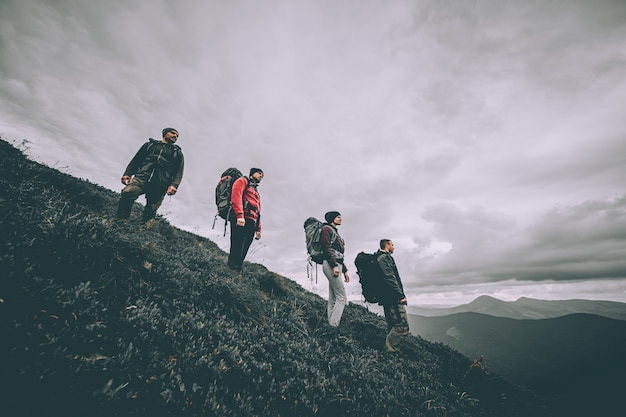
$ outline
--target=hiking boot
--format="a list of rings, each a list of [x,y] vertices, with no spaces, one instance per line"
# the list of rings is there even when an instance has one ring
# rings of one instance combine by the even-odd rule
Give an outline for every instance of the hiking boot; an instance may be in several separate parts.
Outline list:
[[[146,230],[151,228],[154,224],[155,223],[155,219],[149,219],[143,224],[143,228],[147,229]]]
[[[385,353],[388,353],[392,355],[396,355],[400,353],[400,349],[396,349],[391,347],[388,345],[386,346],[385,347]]]

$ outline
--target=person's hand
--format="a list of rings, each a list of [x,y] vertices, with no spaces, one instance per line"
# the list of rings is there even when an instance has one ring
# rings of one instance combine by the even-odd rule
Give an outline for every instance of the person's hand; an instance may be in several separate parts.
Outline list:
[[[122,184],[126,185],[130,182],[131,178],[132,177],[128,176],[125,175],[121,177],[121,180]]]
[[[259,231],[257,231],[255,237],[256,240],[259,240],[261,237],[261,232]]]
[[[167,190],[167,194],[169,195],[173,195],[177,192],[177,188],[173,186],[169,186]]]
[[[236,225],[240,227],[246,226],[245,225],[245,218],[238,218],[236,222]]]
[[[340,270],[339,266],[335,266],[333,269],[333,274],[336,278],[337,277],[340,275]]]
[[[344,280],[347,284],[350,280],[349,276],[347,272],[345,272],[344,275]]]
[[[408,299],[404,298],[400,300],[399,303],[401,305],[407,305],[407,300]]]

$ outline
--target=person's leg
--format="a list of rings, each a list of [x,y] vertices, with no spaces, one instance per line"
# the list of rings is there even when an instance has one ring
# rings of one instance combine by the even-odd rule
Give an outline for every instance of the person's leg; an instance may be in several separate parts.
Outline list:
[[[134,178],[122,189],[117,211],[116,217],[122,219],[126,219],[130,218],[133,203],[138,197],[144,193],[144,182],[135,178]]]
[[[327,261],[324,261],[323,266],[323,271],[329,282],[329,292],[328,315],[329,324],[334,327],[340,326],[339,325],[347,300],[343,279],[341,273],[337,278],[333,273],[333,269]]]
[[[230,250],[228,260],[228,267],[234,270],[241,270],[242,263],[242,259],[241,255],[243,246],[243,242],[245,237],[245,228],[240,226],[236,226],[236,220],[230,219]]]
[[[335,277],[334,277],[332,269],[329,264],[328,261],[324,260],[322,266],[322,270],[324,274],[329,282],[328,294],[327,313],[327,319],[330,324],[331,320],[331,317],[333,313],[334,309],[335,301],[335,296],[334,289],[331,283],[332,283]]]
[[[242,265],[247,255],[248,251],[255,236],[256,232],[256,223],[249,219],[245,219],[244,234],[242,241],[241,256],[240,266]]]
[[[386,338],[385,344],[387,352],[396,352],[400,343],[406,336],[409,332],[408,320],[405,305],[395,304],[387,306],[386,304],[384,307],[385,318],[387,322],[388,334]]]
[[[167,190],[160,187],[156,187],[148,186],[146,189],[146,205],[144,209],[142,219],[144,223],[150,220],[155,218],[157,211],[161,205],[165,196]]]

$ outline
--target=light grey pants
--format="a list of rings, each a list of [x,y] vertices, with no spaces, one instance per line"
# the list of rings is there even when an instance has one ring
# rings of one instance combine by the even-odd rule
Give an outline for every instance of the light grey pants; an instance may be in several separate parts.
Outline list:
[[[338,327],[347,301],[346,293],[343,280],[343,272],[337,277],[333,275],[333,269],[328,262],[329,261],[324,260],[323,265],[323,271],[329,282],[329,297],[327,311],[329,324],[334,327]],[[340,270],[342,267],[340,264]]]

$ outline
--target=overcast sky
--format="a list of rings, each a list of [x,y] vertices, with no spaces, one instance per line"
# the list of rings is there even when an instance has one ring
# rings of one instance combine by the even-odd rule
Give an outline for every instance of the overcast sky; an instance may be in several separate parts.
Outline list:
[[[250,167],[261,167],[266,174],[261,188],[264,237],[252,247],[249,257],[323,295],[327,286],[320,269],[318,283],[307,280],[303,222],[308,216],[322,217],[327,210],[340,210],[352,282],[346,286],[352,300],[359,300],[360,288],[352,261],[359,251],[375,251],[381,238],[391,238],[396,244],[395,256],[411,305],[461,304],[485,293],[508,301],[523,296],[545,299],[587,298],[626,301],[626,0],[477,0],[473,1],[411,0],[268,0],[264,1],[130,0],[125,1],[67,0],[1,0],[0,5],[0,136],[15,143],[28,140],[29,154],[38,161],[119,192],[125,166],[147,137],[159,138],[162,127],[177,127],[186,162],[185,175],[178,194],[164,203],[160,211],[172,224],[208,237],[228,250],[221,219],[213,231],[214,188],[222,170],[233,165],[247,173]]]

